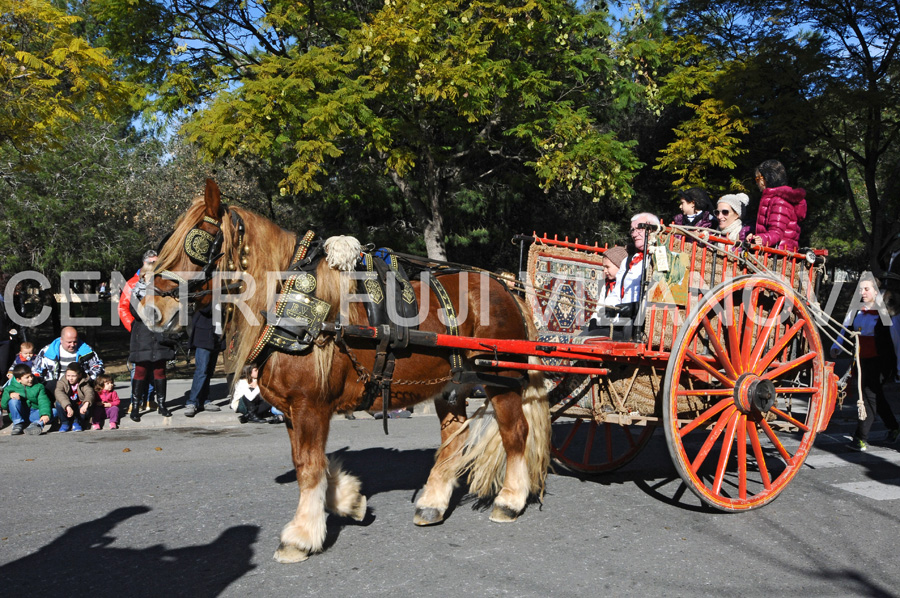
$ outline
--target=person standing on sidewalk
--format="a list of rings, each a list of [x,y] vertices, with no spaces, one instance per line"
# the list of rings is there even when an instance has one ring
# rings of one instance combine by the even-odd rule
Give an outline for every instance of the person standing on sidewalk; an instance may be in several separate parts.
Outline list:
[[[209,390],[211,378],[214,373],[223,338],[217,330],[213,321],[213,309],[210,305],[196,311],[193,315],[190,338],[190,347],[195,349],[195,370],[188,400],[186,402],[184,416],[193,418],[197,412],[205,410],[212,412],[221,411],[220,407],[209,400]]]
[[[156,392],[157,410],[162,417],[170,417],[171,413],[165,406],[167,394],[166,362],[175,358],[174,346],[160,333],[152,332],[139,316],[138,310],[141,300],[147,292],[148,279],[152,276],[154,265],[157,259],[157,251],[149,250],[144,254],[142,268],[127,282],[122,292],[119,306],[121,322],[131,332],[129,361],[135,365],[132,374],[131,410],[128,418],[139,423],[141,419],[140,409],[145,402],[149,402],[149,391],[151,380]],[[123,315],[123,305],[126,311]]]
[[[848,315],[844,323],[844,327],[859,333],[859,375],[861,379],[863,404],[865,408],[865,418],[859,420],[850,446],[852,450],[863,451],[868,450],[868,437],[877,412],[889,430],[886,439],[890,443],[895,443],[900,435],[900,426],[884,394],[882,379],[891,381],[896,363],[892,342],[889,331],[882,323],[876,302],[878,295],[877,283],[870,273],[864,273],[859,284],[859,290],[862,308]],[[840,354],[843,337],[839,337],[831,347],[831,358],[837,358]]]

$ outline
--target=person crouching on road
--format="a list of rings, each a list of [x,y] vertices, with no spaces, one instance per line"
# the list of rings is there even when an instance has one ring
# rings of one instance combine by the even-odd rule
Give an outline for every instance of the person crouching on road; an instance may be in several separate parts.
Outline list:
[[[85,374],[80,364],[76,363],[70,363],[65,370],[65,375],[58,380],[55,391],[55,396],[60,419],[60,432],[81,431],[87,428],[90,421],[92,407],[98,400],[90,379]]]

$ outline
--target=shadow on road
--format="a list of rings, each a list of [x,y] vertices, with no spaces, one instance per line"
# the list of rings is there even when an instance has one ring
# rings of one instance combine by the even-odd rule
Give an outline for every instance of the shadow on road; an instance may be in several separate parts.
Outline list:
[[[139,596],[188,595],[194,597],[210,597],[219,595],[233,582],[256,567],[251,562],[254,553],[252,547],[257,540],[259,528],[255,526],[236,526],[225,531],[211,543],[169,550],[162,544],[142,549],[120,548],[111,546],[117,541],[113,531],[120,523],[152,510],[144,505],[115,509],[103,517],[70,528],[57,539],[29,555],[0,567],[0,577],[3,581],[3,594],[10,596],[68,596],[88,595],[96,597],[118,595]]]
[[[362,484],[362,492],[368,499],[380,493],[405,490],[410,491],[409,498],[410,503],[414,503],[419,492],[426,482],[434,462],[435,450],[429,449],[400,450],[378,447],[360,450],[352,450],[344,448],[329,453],[329,457],[340,459],[344,470],[359,478]],[[325,550],[333,544],[345,526],[369,526],[375,519],[375,512],[370,506],[365,517],[361,522],[329,514],[327,521],[327,534],[324,546]],[[460,485],[455,488],[444,516],[446,521],[460,505],[471,504],[473,509],[484,510],[490,507],[491,500],[480,500],[468,494],[465,482],[461,480]],[[276,477],[275,481],[280,484],[297,483],[296,471],[292,469]]]

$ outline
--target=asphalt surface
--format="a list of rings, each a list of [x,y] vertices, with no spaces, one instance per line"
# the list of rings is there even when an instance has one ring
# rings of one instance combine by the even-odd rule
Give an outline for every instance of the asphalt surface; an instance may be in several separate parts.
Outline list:
[[[272,560],[281,527],[291,518],[297,503],[297,485],[283,426],[238,424],[233,412],[201,413],[191,420],[178,413],[168,423],[153,416],[119,430],[1,438],[0,591],[6,596],[314,596],[318,597],[377,596],[554,596],[895,596],[900,585],[896,541],[900,511],[900,447],[874,441],[868,453],[852,453],[845,446],[853,425],[852,406],[847,405],[817,442],[804,467],[778,499],[760,510],[737,514],[718,513],[703,506],[677,477],[660,430],[636,460],[615,473],[587,479],[559,470],[549,476],[543,504],[533,502],[515,524],[493,524],[488,519],[490,509],[459,490],[444,525],[421,529],[412,524],[415,499],[427,476],[439,438],[436,418],[428,413],[391,421],[389,437],[369,416],[332,420],[328,451],[341,457],[346,467],[361,478],[370,510],[362,523],[329,516],[326,550],[302,563],[283,565]],[[879,421],[871,438],[885,434]]]

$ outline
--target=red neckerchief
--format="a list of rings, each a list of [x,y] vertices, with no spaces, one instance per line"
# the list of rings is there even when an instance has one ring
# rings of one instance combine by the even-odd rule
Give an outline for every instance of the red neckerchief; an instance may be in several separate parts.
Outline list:
[[[606,280],[605,285],[606,289],[606,293],[607,295],[612,292],[613,289],[615,285],[615,279],[610,279],[612,280]]]
[[[643,253],[638,251],[631,259],[629,263],[626,271],[626,275],[629,270],[637,264],[640,263],[643,258]],[[624,278],[623,276],[623,284],[620,290],[620,298],[624,298],[625,291]]]

